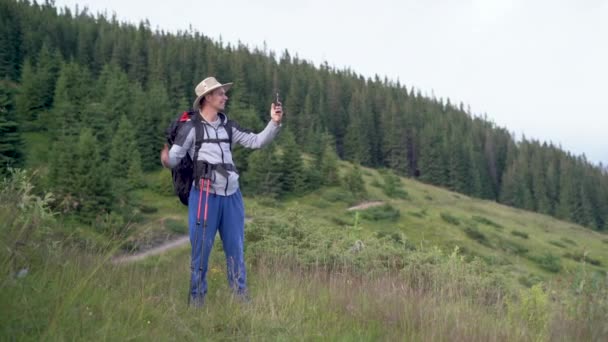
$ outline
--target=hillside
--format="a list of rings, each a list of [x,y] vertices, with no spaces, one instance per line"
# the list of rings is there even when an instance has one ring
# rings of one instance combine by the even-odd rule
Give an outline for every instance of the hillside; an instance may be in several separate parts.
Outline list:
[[[280,339],[365,340],[392,339],[469,341],[504,340],[604,340],[608,293],[606,280],[607,236],[545,216],[471,198],[408,179],[401,179],[400,191],[388,191],[403,198],[389,198],[382,189],[383,178],[377,170],[362,169],[367,194],[363,199],[387,202],[387,207],[377,206],[359,211],[347,210],[356,199],[345,187],[326,187],[305,196],[286,199],[246,198],[246,213],[252,220],[246,225],[246,253],[253,301],[244,306],[230,296],[225,280],[225,265],[218,237],[210,268],[209,301],[202,312],[186,310],[186,297],[189,256],[189,245],[130,264],[112,265],[112,257],[144,247],[146,241],[178,236],[185,231],[185,209],[174,196],[160,195],[167,189],[141,190],[135,196],[142,201],[143,217],[135,224],[129,224],[130,237],[108,240],[102,235],[91,235],[92,230],[47,217],[44,200],[38,200],[23,182],[5,183],[0,216],[6,225],[1,258],[4,278],[0,299],[3,307],[1,335],[25,339],[184,339]],[[168,182],[169,174],[147,174],[148,183]],[[341,162],[341,174],[347,174],[352,165]],[[585,260],[576,261],[564,254],[585,255]]]
[[[560,221],[548,216],[506,206],[490,201],[476,199],[407,178],[401,178],[390,189],[403,189],[402,198],[387,196],[384,190],[386,171],[364,168],[362,173],[367,193],[363,198],[356,198],[343,185],[325,187],[307,195],[278,200],[267,198],[246,197],[246,214],[251,219],[246,232],[250,248],[259,244],[264,250],[272,247],[265,244],[283,234],[295,218],[302,221],[302,235],[316,234],[325,235],[324,242],[330,243],[331,236],[340,241],[345,249],[360,240],[367,246],[367,238],[388,243],[392,247],[384,251],[374,249],[379,246],[370,245],[372,257],[389,251],[398,255],[410,249],[439,247],[446,253],[452,252],[456,246],[467,259],[478,257],[491,266],[526,286],[560,275],[573,274],[585,264],[589,271],[604,274],[608,268],[608,236],[571,223]],[[158,209],[157,213],[146,215],[146,222],[134,227],[132,247],[138,245],[138,241],[154,241],[176,232],[186,232],[185,210],[172,195],[159,197],[157,192],[142,190],[138,194],[145,206]],[[351,206],[366,201],[381,201],[384,205],[358,210],[346,210]],[[308,261],[326,254],[326,250],[309,251],[296,249],[294,253],[305,253]],[[165,170],[159,174],[150,174],[148,180],[156,183],[171,181]],[[340,173],[344,176],[354,166],[347,162],[340,162]],[[159,187],[171,187],[168,183]],[[160,224],[163,217],[169,219]]]

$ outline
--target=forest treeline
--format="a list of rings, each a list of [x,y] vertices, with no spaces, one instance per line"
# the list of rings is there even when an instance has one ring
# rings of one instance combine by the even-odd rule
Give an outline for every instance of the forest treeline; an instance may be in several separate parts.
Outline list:
[[[280,149],[270,148],[254,153],[241,149],[235,151],[236,162],[243,176],[244,188],[251,193],[281,195],[308,191],[336,181],[337,158],[376,168],[388,168],[400,175],[412,177],[465,194],[551,215],[599,230],[608,230],[608,172],[602,164],[595,165],[582,156],[576,156],[551,143],[524,138],[517,142],[513,134],[484,117],[473,115],[463,104],[421,95],[421,91],[396,81],[378,76],[367,78],[349,69],[340,69],[325,63],[318,66],[285,50],[279,55],[265,48],[251,48],[242,44],[233,45],[214,40],[195,30],[173,33],[151,28],[148,22],[133,24],[119,22],[116,17],[57,7],[51,2],[0,0],[0,157],[3,167],[23,165],[27,132],[46,134],[49,138],[47,185],[56,195],[65,211],[75,210],[84,217],[96,215],[100,208],[118,212],[128,207],[130,190],[143,186],[141,173],[159,169],[158,153],[164,141],[164,130],[172,119],[188,108],[194,96],[193,89],[202,78],[213,75],[223,82],[233,82],[227,114],[245,127],[261,130],[269,116],[269,104],[279,90],[286,109],[285,129],[281,136]],[[303,163],[301,152],[313,155],[311,163]]]

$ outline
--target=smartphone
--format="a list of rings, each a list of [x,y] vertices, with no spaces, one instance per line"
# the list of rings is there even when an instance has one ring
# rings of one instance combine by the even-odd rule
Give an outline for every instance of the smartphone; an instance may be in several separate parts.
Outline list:
[[[279,93],[277,90],[275,99],[274,104],[277,105],[281,105],[280,96],[279,98]]]

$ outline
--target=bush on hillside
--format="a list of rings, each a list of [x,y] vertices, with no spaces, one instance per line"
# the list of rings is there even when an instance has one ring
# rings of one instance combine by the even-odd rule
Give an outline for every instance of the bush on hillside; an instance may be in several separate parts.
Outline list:
[[[440,215],[441,218],[446,222],[453,225],[458,225],[460,224],[460,220],[456,217],[446,212],[441,212]]]
[[[521,231],[515,230],[514,230],[510,233],[513,235],[524,239],[528,239],[529,237],[530,236],[526,233]]]
[[[373,221],[377,221],[386,220],[395,221],[399,219],[400,215],[400,211],[389,204],[385,204],[380,206],[371,207],[367,209],[360,211],[362,218]]]

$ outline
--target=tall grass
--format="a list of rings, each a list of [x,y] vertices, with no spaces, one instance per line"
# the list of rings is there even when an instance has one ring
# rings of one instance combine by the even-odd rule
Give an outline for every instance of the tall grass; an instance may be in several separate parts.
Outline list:
[[[286,340],[377,340],[472,341],[605,340],[608,336],[605,317],[608,313],[608,286],[605,279],[588,270],[585,264],[571,277],[525,289],[513,286],[507,278],[478,259],[467,261],[457,249],[447,254],[437,247],[408,249],[402,239],[378,238],[351,227],[338,234],[326,236],[322,228],[313,227],[299,211],[285,211],[285,221],[255,223],[251,228],[257,238],[247,243],[247,264],[252,301],[245,304],[232,297],[226,283],[223,256],[216,250],[212,257],[209,274],[209,290],[205,307],[197,310],[186,306],[189,271],[189,249],[184,249],[134,264],[118,266],[109,262],[114,251],[111,247],[104,253],[87,252],[51,232],[55,224],[42,199],[26,191],[27,187],[9,186],[18,196],[1,193],[0,216],[3,220],[0,259],[3,277],[0,290],[0,340]],[[21,241],[17,263],[15,250],[7,251]],[[21,238],[26,230],[29,240]],[[28,274],[19,273],[25,267]]]

